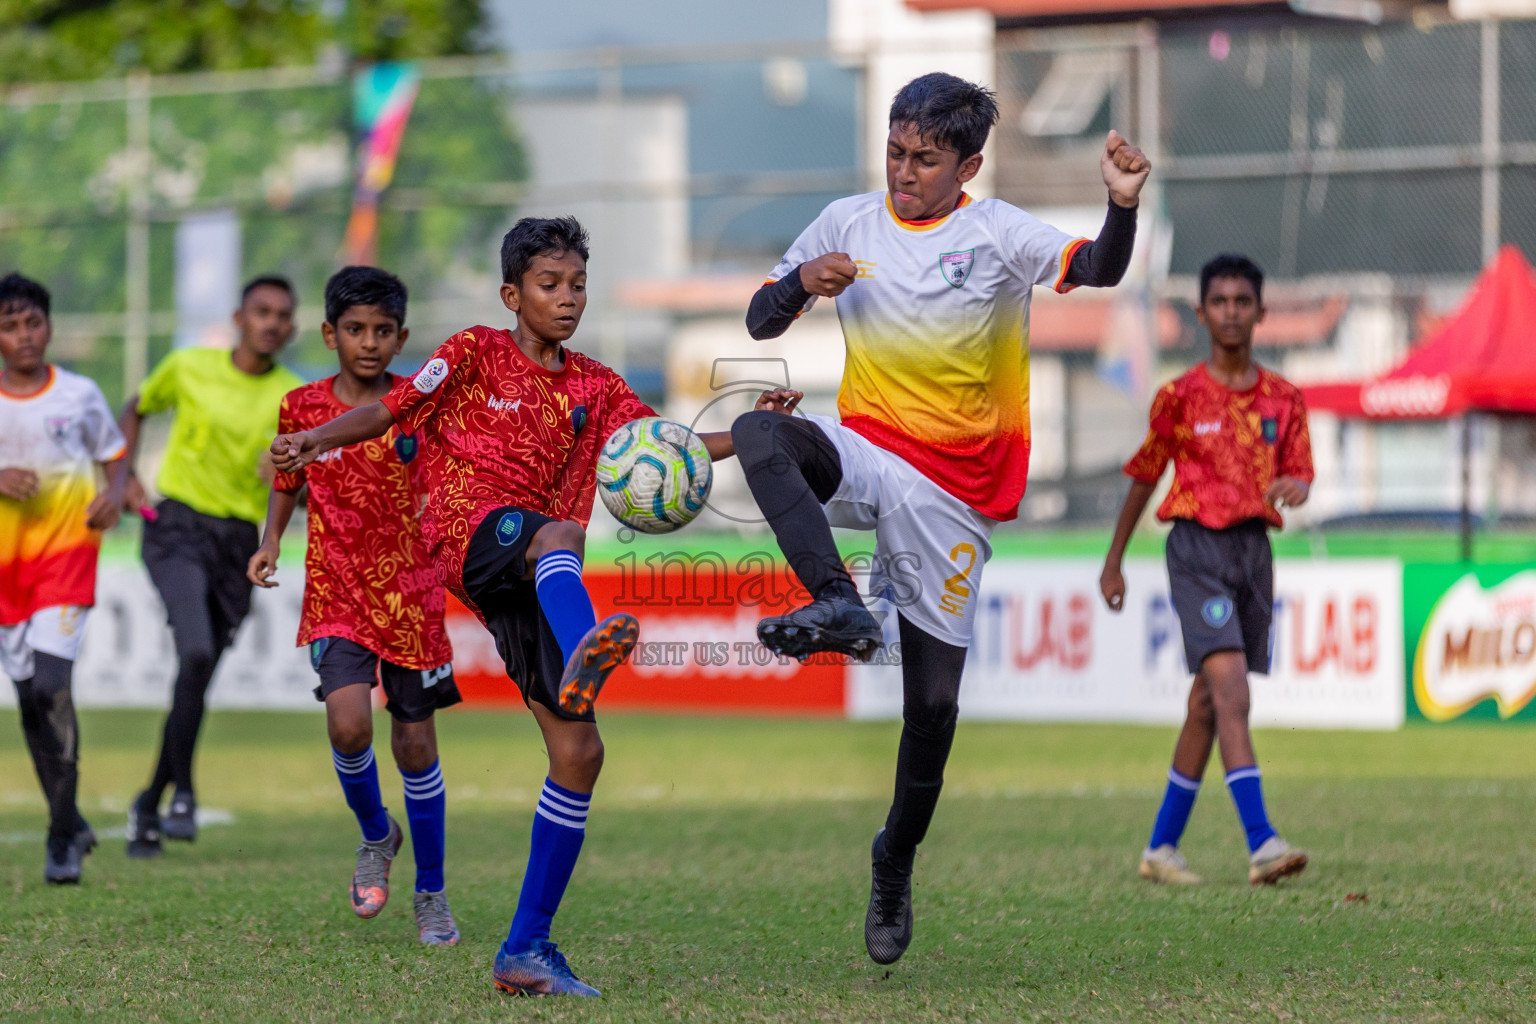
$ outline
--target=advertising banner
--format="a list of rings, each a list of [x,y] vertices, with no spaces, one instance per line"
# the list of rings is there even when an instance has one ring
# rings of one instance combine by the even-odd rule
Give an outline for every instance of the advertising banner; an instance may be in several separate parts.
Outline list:
[[[754,637],[757,619],[792,607],[806,599],[783,565],[760,553],[728,559],[716,554],[627,556],[585,575],[600,616],[627,609],[642,620],[641,644],[604,690],[605,709],[834,715],[887,719],[899,715],[901,688],[895,616],[886,614],[890,644],[871,666],[847,666],[832,657],[805,665],[772,656]],[[988,566],[962,696],[962,712],[972,718],[1174,723],[1181,722],[1190,681],[1162,563],[1135,559],[1126,565],[1129,594],[1122,614],[1109,613],[1098,596],[1096,560],[996,560]],[[1278,562],[1273,672],[1253,679],[1254,724],[1331,728],[1395,728],[1404,717],[1404,650],[1401,568],[1392,560]],[[82,707],[167,707],[176,663],[162,604],[139,563],[112,561],[100,567],[97,607],[90,618],[75,675],[76,700]],[[221,663],[209,696],[212,707],[319,710],[307,650],[294,648],[302,594],[301,559],[288,558],[274,588],[255,593],[253,611]],[[458,683],[468,704],[517,706],[521,697],[505,674],[491,637],[468,610],[450,601],[448,622]],[[1504,648],[1467,626],[1430,649],[1451,654],[1450,667],[1521,662],[1534,654],[1536,624],[1517,619],[1500,634]],[[1499,589],[1494,609],[1536,610],[1536,596],[1510,603],[1517,581]],[[1529,706],[1531,682],[1516,681],[1502,688],[1504,706]],[[1457,705],[1431,673],[1427,685],[1441,708]],[[1414,638],[1430,615],[1421,608]]]
[[[619,669],[606,685],[601,703],[607,709],[842,715],[846,689],[844,666],[833,660],[804,664],[774,657],[755,640],[757,618],[782,612],[808,599],[784,566],[761,553],[728,560],[722,556],[669,554],[641,560],[631,554],[602,570],[589,569],[584,577],[600,617],[623,609],[642,619],[642,639],[629,664]],[[83,707],[168,707],[176,660],[163,605],[141,563],[115,560],[103,562],[98,573],[98,602],[89,619],[73,679],[76,703]],[[221,661],[209,694],[210,706],[220,708],[322,710],[311,691],[317,683],[306,649],[295,648],[302,597],[302,559],[289,555],[276,577],[279,587],[254,592],[252,612]],[[520,693],[507,677],[493,639],[472,613],[450,597],[447,619],[458,684],[467,704],[521,705]],[[0,685],[0,704],[14,703],[13,688]]]
[[[1118,615],[1107,610],[1098,592],[1099,563],[1084,559],[991,563],[984,576],[976,627],[960,697],[962,716],[973,718],[1178,724],[1183,720],[1191,675],[1184,662],[1182,642],[1162,561],[1133,559],[1124,566],[1128,590],[1124,610]],[[1401,568],[1393,559],[1277,562],[1271,674],[1252,677],[1252,721],[1256,726],[1392,729],[1403,723],[1401,628]],[[849,714],[861,718],[896,717],[901,711],[900,671],[889,667],[855,667],[850,670]]]
[[[1408,664],[1407,703],[1413,719],[1432,722],[1473,719],[1536,722],[1536,564],[1481,565],[1409,564],[1404,567],[1405,656]]]

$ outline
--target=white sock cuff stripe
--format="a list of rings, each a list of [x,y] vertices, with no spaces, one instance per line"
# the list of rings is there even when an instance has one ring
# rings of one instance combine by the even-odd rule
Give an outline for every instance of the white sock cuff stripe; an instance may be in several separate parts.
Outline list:
[[[374,755],[371,747],[359,753],[350,755],[343,754],[333,748],[333,763],[337,771],[346,774],[358,774],[364,772],[374,764]]]
[[[579,820],[566,817],[548,809],[542,801],[536,808],[536,814],[545,818],[553,823],[580,831],[585,831],[585,815]]]
[[[400,772],[406,783],[406,800],[430,800],[434,797],[440,797],[449,789],[442,779],[442,768],[433,768],[432,774],[419,778],[412,778],[404,772]]]
[[[1251,778],[1257,779],[1261,777],[1260,769],[1256,766],[1234,770],[1225,776],[1225,781],[1229,785],[1236,781]]]
[[[1188,778],[1174,769],[1170,768],[1168,775],[1168,781],[1179,788],[1183,789],[1190,792],[1197,792],[1201,787],[1201,781]]]
[[[590,794],[575,798],[556,792],[547,787],[541,792],[540,801],[549,801],[553,806],[564,809],[574,814],[585,815],[590,807]]]
[[[539,582],[555,572],[570,572],[580,576],[582,568],[581,560],[572,552],[554,552],[540,558],[535,567],[535,583]]]

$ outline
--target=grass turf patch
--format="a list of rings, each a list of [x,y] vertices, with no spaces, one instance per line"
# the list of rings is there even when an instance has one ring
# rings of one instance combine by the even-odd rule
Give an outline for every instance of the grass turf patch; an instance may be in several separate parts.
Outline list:
[[[84,886],[50,890],[41,885],[42,806],[18,735],[0,745],[0,883],[8,888],[0,921],[0,1017],[9,1020],[479,1020],[666,1021],[699,1018],[752,1021],[1159,1020],[1526,1020],[1536,1017],[1536,908],[1529,855],[1536,749],[1528,732],[1490,727],[1423,728],[1388,734],[1260,732],[1270,810],[1282,832],[1314,853],[1308,873],[1279,889],[1251,890],[1236,815],[1218,782],[1197,805],[1184,850],[1209,884],[1192,890],[1153,889],[1134,877],[1174,736],[1168,728],[963,723],[937,818],[917,862],[916,939],[905,960],[887,969],[869,962],[861,945],[870,838],[885,812],[897,727],[889,723],[613,717],[603,722],[609,756],[580,866],[554,932],[579,973],[606,992],[601,1002],[515,1000],[491,990],[488,966],[514,906],[544,756],[527,715],[453,712],[439,719],[449,796],[448,889],[465,941],[456,949],[420,948],[411,917],[409,844],[396,864],[391,904],[372,922],[352,917],[345,895],[357,833],[335,786],[320,715],[223,713],[212,716],[200,755],[200,801],[234,816],[153,863],[128,862],[114,838],[87,860]],[[150,763],[157,716],[98,711],[84,716],[83,808],[100,830],[113,826]],[[399,782],[379,742],[385,801],[399,811]]]

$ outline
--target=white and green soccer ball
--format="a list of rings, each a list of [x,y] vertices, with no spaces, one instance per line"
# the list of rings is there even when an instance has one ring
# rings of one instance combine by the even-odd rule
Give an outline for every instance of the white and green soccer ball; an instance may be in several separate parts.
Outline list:
[[[638,531],[653,534],[672,532],[692,521],[704,509],[712,481],[711,461],[702,439],[685,425],[660,417],[646,417],[629,422],[613,432],[603,446],[595,468],[598,492],[607,510],[622,523]]]

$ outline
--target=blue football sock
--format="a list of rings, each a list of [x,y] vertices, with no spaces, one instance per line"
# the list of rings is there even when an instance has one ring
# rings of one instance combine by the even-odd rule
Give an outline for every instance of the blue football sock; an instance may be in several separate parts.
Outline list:
[[[389,835],[388,817],[382,801],[373,751],[371,747],[355,754],[344,754],[333,747],[333,762],[347,803],[357,817],[364,839],[371,842],[381,841]]]
[[[445,812],[446,807],[445,786],[438,760],[421,772],[400,771],[404,781],[404,796],[416,868],[415,890],[419,892],[436,892],[444,889]]]
[[[1260,770],[1255,765],[1229,771],[1225,778],[1247,836],[1248,847],[1251,853],[1276,833],[1269,823],[1263,801]]]
[[[582,560],[572,551],[559,550],[544,555],[537,561],[535,569],[535,585],[538,602],[557,640],[567,662],[582,639],[597,623],[590,597],[581,579]]]
[[[508,937],[502,949],[510,955],[520,954],[532,948],[536,942],[548,939],[552,919],[558,908],[580,852],[591,795],[570,791],[546,779],[533,822],[530,851],[517,907]]]
[[[1150,850],[1165,845],[1177,847],[1185,829],[1201,785],[1200,781],[1184,776],[1171,767],[1168,774],[1168,783],[1162,803],[1159,809],[1148,845]]]

